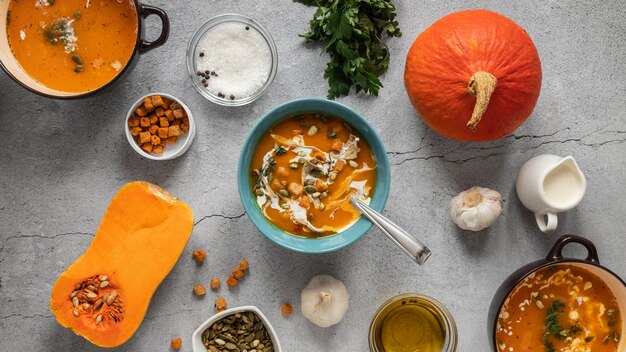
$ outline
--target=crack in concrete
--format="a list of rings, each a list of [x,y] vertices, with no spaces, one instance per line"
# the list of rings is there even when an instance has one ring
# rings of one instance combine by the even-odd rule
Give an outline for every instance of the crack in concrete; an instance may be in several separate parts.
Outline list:
[[[69,233],[64,233],[56,234],[52,236],[36,235],[26,235],[28,234],[20,235],[16,235],[7,237],[0,248],[1,253],[4,249],[6,245],[11,239],[34,238],[39,238],[49,240],[55,239],[59,237],[65,236],[76,235],[89,236],[93,237],[95,235],[91,233],[81,232],[67,232]],[[0,260],[1,264],[2,260]]]
[[[17,313],[15,314],[11,314],[7,316],[4,316],[0,317],[0,320],[3,320],[8,319],[14,317],[20,317],[24,319],[43,318],[51,318],[54,316],[52,315],[35,314],[33,315],[25,315]]]
[[[202,217],[201,219],[194,223],[194,226],[198,225],[198,224],[207,219],[215,217],[218,217],[230,220],[235,220],[240,218],[246,215],[246,214],[244,211],[243,213],[238,215],[232,216],[225,215],[221,214],[212,214]]]
[[[399,166],[409,161],[417,160],[421,160],[440,159],[444,162],[453,163],[464,163],[473,160],[485,160],[492,157],[505,154],[507,154],[503,152],[499,152],[497,153],[493,153],[486,155],[470,157],[470,158],[453,160],[445,158],[451,153],[443,155],[437,155],[421,157],[417,157],[409,158],[405,159],[400,162],[392,165],[395,166]]]
[[[462,147],[442,155],[435,155],[407,158],[399,162],[392,165],[393,166],[399,166],[409,161],[418,160],[440,159],[444,162],[455,163],[462,163],[474,160],[484,160],[498,155],[507,154],[503,152],[497,152],[484,155],[475,156],[463,159],[448,159],[448,156],[464,148]],[[600,147],[609,144],[620,144],[626,142],[626,138],[617,138],[595,143],[585,142],[583,140],[593,134],[597,133],[599,131],[595,131],[580,138],[569,138],[561,140],[554,140],[544,141],[535,146],[527,147],[526,150],[537,149],[545,145],[557,143],[562,144],[572,142],[580,143],[585,146],[594,147]],[[544,135],[534,135],[508,136],[507,138],[512,137],[516,139],[529,138],[543,138],[553,136],[562,131],[571,129],[568,127],[552,133]],[[488,150],[499,149],[505,145],[499,145],[501,146],[481,147],[479,146],[466,149],[464,150]],[[392,152],[391,154],[396,155],[409,154],[420,150],[405,152]],[[605,131],[609,133],[622,134],[626,134],[626,131]]]

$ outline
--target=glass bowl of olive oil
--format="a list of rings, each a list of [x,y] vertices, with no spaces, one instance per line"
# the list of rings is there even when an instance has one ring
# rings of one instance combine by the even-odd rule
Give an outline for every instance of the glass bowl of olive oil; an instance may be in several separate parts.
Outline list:
[[[369,338],[370,352],[453,352],[457,350],[458,335],[456,325],[450,312],[440,303],[434,299],[420,294],[401,294],[390,299],[383,304],[375,314],[370,327]]]

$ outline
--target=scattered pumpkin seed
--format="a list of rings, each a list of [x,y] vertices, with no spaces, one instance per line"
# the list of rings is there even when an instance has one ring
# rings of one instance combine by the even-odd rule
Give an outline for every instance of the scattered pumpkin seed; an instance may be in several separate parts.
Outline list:
[[[356,161],[352,160],[351,161],[350,159],[349,164],[352,168],[356,168],[358,167],[358,163]]]
[[[331,176],[329,177],[331,181],[334,181],[337,177],[337,173],[333,173],[329,175]]]
[[[80,56],[76,54],[72,54],[71,57],[72,61],[76,63],[78,65],[83,65],[83,61],[81,57]]]
[[[314,198],[319,198],[321,195],[321,193],[319,192],[315,192],[310,195]]]
[[[74,67],[74,71],[75,73],[79,73],[84,71],[84,66],[79,64]]]
[[[282,196],[285,197],[289,197],[289,191],[285,189],[280,189],[278,193]]]
[[[308,136],[313,136],[317,133],[318,129],[315,125],[312,125],[309,129],[307,133]]]
[[[264,193],[262,189],[258,188],[257,190],[256,188],[255,194],[260,197],[261,196],[265,195],[264,194]]]
[[[290,163],[289,167],[292,169],[297,169],[299,168],[299,164],[297,163]]]
[[[314,186],[310,185],[307,185],[304,187],[306,192],[309,193],[314,193],[316,192],[316,188]]]

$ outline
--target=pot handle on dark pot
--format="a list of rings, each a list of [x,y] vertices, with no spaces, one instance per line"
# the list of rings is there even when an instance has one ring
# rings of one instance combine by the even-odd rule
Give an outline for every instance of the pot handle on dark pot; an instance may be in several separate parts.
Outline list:
[[[571,235],[564,235],[558,239],[550,251],[547,257],[547,261],[553,261],[563,259],[562,250],[567,244],[572,243],[577,243],[583,245],[587,250],[588,254],[584,261],[592,262],[598,264],[599,264],[599,260],[596,248],[594,244],[589,240],[585,238],[579,236]]]
[[[145,20],[149,15],[155,15],[159,17],[162,23],[162,27],[161,32],[159,36],[156,40],[150,42],[142,39],[139,45],[139,53],[144,53],[148,51],[158,47],[162,45],[167,41],[169,34],[170,30],[170,26],[169,19],[165,11],[159,8],[148,5],[141,4],[140,9],[141,21]]]

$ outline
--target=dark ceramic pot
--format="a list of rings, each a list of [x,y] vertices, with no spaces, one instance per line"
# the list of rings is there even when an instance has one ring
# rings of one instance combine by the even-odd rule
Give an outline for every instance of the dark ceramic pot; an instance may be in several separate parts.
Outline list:
[[[496,341],[496,331],[499,315],[503,305],[506,300],[515,287],[529,275],[545,267],[558,264],[565,264],[579,266],[599,277],[615,295],[619,303],[622,321],[626,321],[626,284],[619,276],[608,269],[600,265],[599,259],[595,245],[589,240],[579,236],[571,235],[564,235],[557,240],[545,259],[538,260],[522,267],[512,274],[501,284],[491,302],[488,315],[488,333],[490,337],[491,351],[498,352]],[[577,243],[583,245],[587,250],[587,256],[584,260],[573,258],[569,258],[563,257],[562,252],[563,248],[570,243]],[[626,339],[622,338],[618,347],[618,351],[626,351]],[[622,337],[626,329],[626,324],[622,324]]]
[[[127,65],[111,80],[99,88],[84,92],[65,92],[56,90],[49,88],[30,77],[21,67],[13,55],[9,45],[6,30],[7,13],[10,0],[0,0],[0,66],[12,79],[25,88],[40,95],[52,98],[63,99],[71,99],[80,98],[92,95],[109,87],[119,81],[131,71],[136,65],[140,55],[164,44],[168,39],[170,27],[168,15],[161,9],[156,7],[141,4],[138,0],[132,0],[135,6],[138,26],[136,33],[135,47]],[[145,34],[145,19],[151,15],[156,15],[162,21],[162,29],[160,34],[156,40],[147,42],[144,38]],[[127,33],[134,37],[135,33]]]

